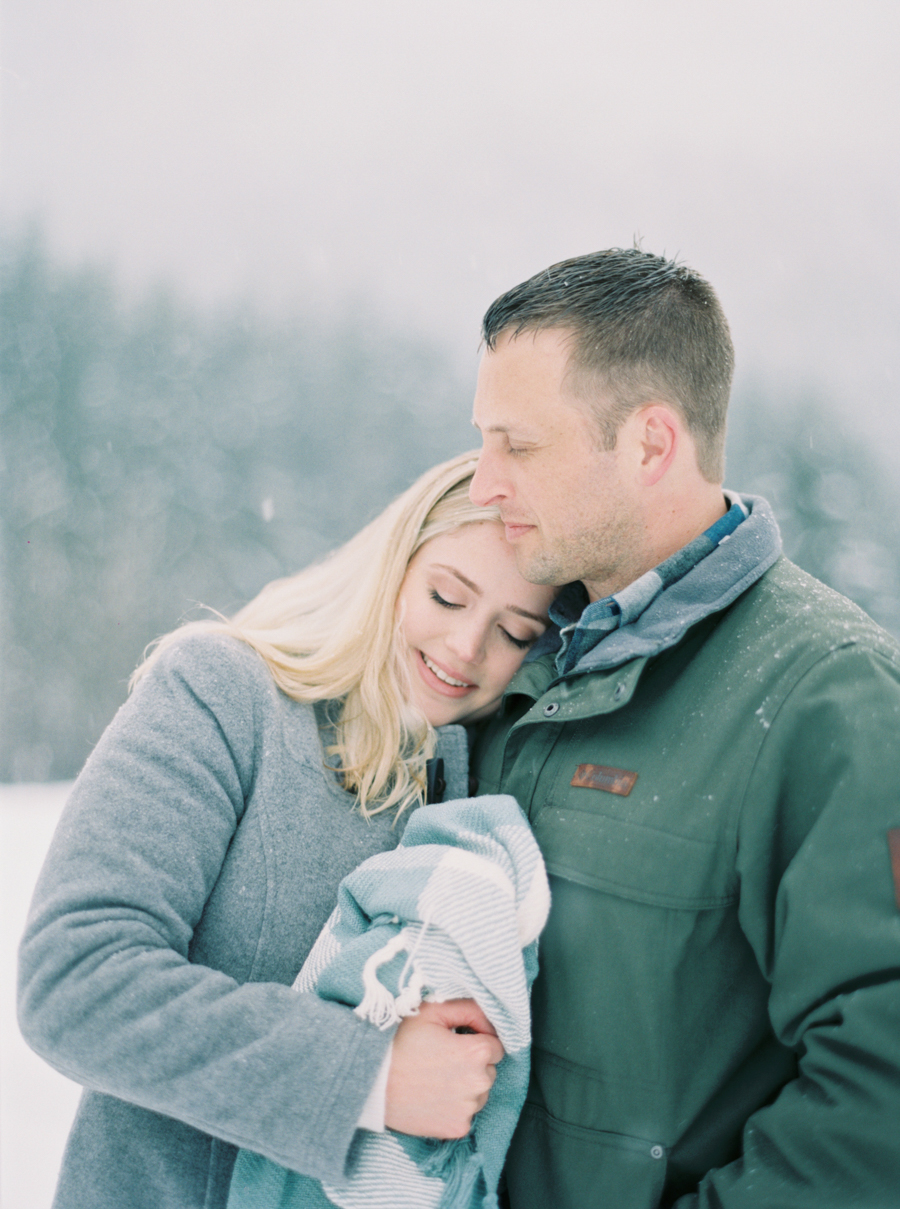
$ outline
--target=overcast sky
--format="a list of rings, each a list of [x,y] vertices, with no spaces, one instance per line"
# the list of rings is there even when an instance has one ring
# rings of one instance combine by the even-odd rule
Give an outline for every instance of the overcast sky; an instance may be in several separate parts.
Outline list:
[[[559,258],[642,238],[647,249],[676,254],[713,280],[732,320],[742,379],[818,388],[900,454],[900,423],[893,397],[900,381],[900,197],[900,6],[893,0],[629,0],[432,0],[3,0],[4,219],[13,228],[26,215],[42,216],[52,250],[72,263],[89,256],[107,261],[129,289],[166,277],[195,299],[219,299],[248,288],[274,306],[295,298],[329,309],[355,297],[441,341],[469,372],[476,364],[478,318],[497,293]]]

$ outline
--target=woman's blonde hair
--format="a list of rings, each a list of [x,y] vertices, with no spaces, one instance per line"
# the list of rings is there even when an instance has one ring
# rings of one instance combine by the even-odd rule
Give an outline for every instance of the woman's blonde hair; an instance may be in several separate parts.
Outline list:
[[[410,700],[410,687],[395,605],[410,560],[427,541],[471,523],[500,520],[497,508],[476,506],[468,499],[468,488],[477,463],[477,452],[466,452],[426,472],[374,520],[339,549],[291,577],[273,581],[231,619],[193,621],[162,637],[132,676],[132,688],[165,650],[187,633],[208,632],[231,635],[253,648],[264,659],[279,689],[299,702],[331,701],[334,741],[327,748],[346,790],[355,793],[360,810],[368,816],[397,806],[399,812],[424,800],[425,766],[434,749],[434,731]]]

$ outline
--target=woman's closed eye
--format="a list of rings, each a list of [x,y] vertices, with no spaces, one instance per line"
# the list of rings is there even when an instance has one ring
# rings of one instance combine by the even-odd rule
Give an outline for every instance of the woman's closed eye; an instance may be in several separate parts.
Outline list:
[[[526,650],[532,646],[537,640],[537,635],[526,638],[518,638],[501,626],[500,630],[512,645],[520,650]]]
[[[437,590],[432,588],[430,591],[430,596],[433,601],[444,608],[451,609],[456,609],[464,607],[460,602],[450,601],[441,596]]]
[[[516,636],[501,625],[497,626],[505,640],[518,650],[526,651],[536,642],[539,635],[532,635],[522,638]],[[445,598],[434,588],[429,588],[429,594],[431,599],[441,607],[452,610],[458,610],[465,607],[463,602],[455,602]]]

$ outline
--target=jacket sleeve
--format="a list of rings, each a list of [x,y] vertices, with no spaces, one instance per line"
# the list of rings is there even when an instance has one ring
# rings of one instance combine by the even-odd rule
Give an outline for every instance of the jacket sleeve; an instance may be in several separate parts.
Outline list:
[[[900,671],[890,658],[852,646],[830,652],[809,670],[774,712],[766,702],[754,722],[769,730],[749,783],[738,840],[742,927],[771,986],[769,1013],[775,1035],[798,1055],[798,1075],[746,1122],[741,1159],[707,1174],[696,1193],[677,1200],[677,1209],[841,1209],[852,1204],[882,1207],[897,1203],[900,1186],[900,911],[889,858],[888,832],[900,826]]]
[[[167,651],[112,722],[76,783],[38,882],[20,954],[19,1020],[26,1039],[37,1052],[65,1075],[95,1090],[177,1119],[229,1143],[255,1150],[284,1166],[330,1180],[340,1178],[362,1105],[391,1039],[343,1007],[274,983],[245,983],[189,960],[189,946],[244,811],[262,742],[258,720],[272,685],[258,657],[229,640],[192,639]]]

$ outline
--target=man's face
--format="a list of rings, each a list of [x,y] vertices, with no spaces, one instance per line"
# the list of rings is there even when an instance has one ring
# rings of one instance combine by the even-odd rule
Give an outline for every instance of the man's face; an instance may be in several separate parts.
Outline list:
[[[472,420],[482,433],[483,448],[469,495],[475,503],[498,505],[521,575],[533,583],[557,585],[582,579],[592,601],[624,587],[645,570],[641,554],[644,535],[631,449],[620,440],[613,451],[602,450],[600,433],[585,404],[576,399],[566,381],[570,355],[570,334],[558,328],[524,333],[515,339],[501,335],[494,352],[486,351],[481,364]]]

